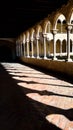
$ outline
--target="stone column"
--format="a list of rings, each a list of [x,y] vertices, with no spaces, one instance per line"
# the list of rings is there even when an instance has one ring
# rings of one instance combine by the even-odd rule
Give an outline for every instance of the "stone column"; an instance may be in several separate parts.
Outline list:
[[[70,32],[72,28],[72,26],[73,25],[69,24],[67,26],[67,61],[72,61],[72,59],[70,57]]]
[[[62,32],[62,25],[63,25],[61,21],[61,34]]]
[[[27,44],[27,56],[29,59],[29,42],[28,38],[26,42]]]
[[[26,56],[25,49],[25,42],[26,44],[25,40],[25,36],[23,39],[23,44],[24,50],[23,54],[24,52],[24,58]]]
[[[34,58],[33,49],[33,38],[31,38],[31,42],[32,52],[31,56],[32,55],[31,57]]]
[[[60,56],[62,56],[62,41],[60,41]]]
[[[23,43],[24,45],[24,58],[25,56],[25,43]]]
[[[52,31],[53,35],[53,60],[57,60],[56,55],[56,43],[55,36],[57,33],[57,29],[53,29]]]
[[[45,33],[43,33],[43,37],[44,49],[44,59],[47,59],[46,54],[46,42],[47,34]]]
[[[37,58],[39,58],[39,47],[38,40],[39,42],[39,37],[37,35],[36,39],[37,49]]]
[[[22,56],[22,41],[20,44],[20,56]]]

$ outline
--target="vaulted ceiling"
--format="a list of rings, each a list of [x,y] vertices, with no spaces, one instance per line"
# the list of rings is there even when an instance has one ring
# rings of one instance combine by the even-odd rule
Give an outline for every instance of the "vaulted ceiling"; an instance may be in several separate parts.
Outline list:
[[[7,3],[7,1],[3,3],[3,1],[0,5],[0,37],[16,37],[22,32],[26,30],[30,27],[34,25],[37,21],[38,22],[44,18],[48,16],[47,15],[53,11],[54,11],[58,8],[59,8],[64,4],[66,4],[68,0],[26,0],[26,3],[21,1],[17,1],[17,4],[15,1],[15,3],[10,1],[10,2],[8,1]]]

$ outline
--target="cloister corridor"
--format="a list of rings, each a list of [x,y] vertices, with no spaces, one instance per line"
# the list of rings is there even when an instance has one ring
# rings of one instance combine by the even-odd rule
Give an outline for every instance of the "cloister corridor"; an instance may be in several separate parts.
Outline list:
[[[73,81],[66,78],[61,75],[61,78],[60,75],[47,72],[37,68],[32,67],[28,65],[23,64],[16,62],[0,62],[0,108],[0,128],[1,130],[5,130],[5,128],[8,130],[25,130],[23,129],[30,130],[60,130],[58,129],[67,130],[72,130],[73,128]]]
[[[25,1],[5,1],[0,3],[0,130],[73,130],[73,0],[29,0]]]

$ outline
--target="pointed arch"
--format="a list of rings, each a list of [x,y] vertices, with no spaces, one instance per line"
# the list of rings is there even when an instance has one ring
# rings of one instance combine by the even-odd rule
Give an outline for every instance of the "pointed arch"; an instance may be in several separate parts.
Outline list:
[[[23,42],[25,45],[25,34],[23,34]]]
[[[30,31],[30,40],[33,40],[34,38],[35,29],[33,28],[31,28]]]
[[[26,31],[25,33],[26,35],[26,40],[30,40],[29,39],[30,34],[29,31]]]
[[[43,32],[46,33],[50,33],[52,29],[52,25],[50,21],[48,20],[47,19],[44,23],[44,25]]]
[[[67,22],[70,23],[73,21],[73,7],[72,7],[69,12],[68,15]]]
[[[55,28],[59,30],[57,31],[60,33],[62,33],[66,32],[66,19],[64,15],[63,14],[59,14],[57,18],[56,19],[55,24]]]
[[[40,37],[39,36],[42,31],[42,26],[40,25],[36,25],[35,29],[36,35],[36,36]]]

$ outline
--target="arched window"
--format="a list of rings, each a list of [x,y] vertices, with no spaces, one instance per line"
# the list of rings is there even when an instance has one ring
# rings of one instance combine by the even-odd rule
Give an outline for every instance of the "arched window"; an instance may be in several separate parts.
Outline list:
[[[58,33],[61,33],[61,22],[58,18],[57,25]]]
[[[63,33],[64,33],[68,32],[66,30],[66,21],[65,19],[62,23],[62,29]]]
[[[47,33],[50,33],[51,28],[51,24],[52,23],[48,22],[47,27]]]
[[[58,33],[65,33],[66,31],[66,21],[65,16],[61,14],[58,18],[56,24],[56,28],[58,29]]]

